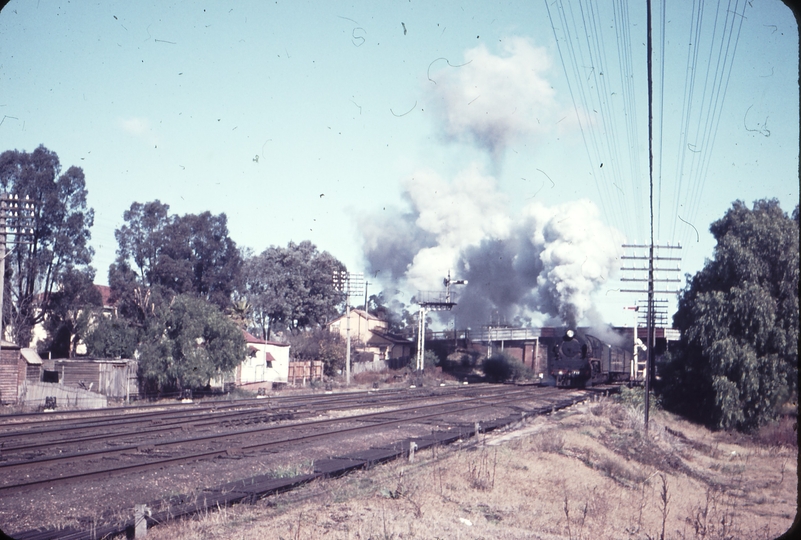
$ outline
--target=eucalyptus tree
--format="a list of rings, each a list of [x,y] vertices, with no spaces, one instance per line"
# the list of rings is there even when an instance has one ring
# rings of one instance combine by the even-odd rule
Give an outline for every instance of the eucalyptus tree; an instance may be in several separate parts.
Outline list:
[[[243,294],[251,305],[253,321],[265,339],[270,339],[271,334],[279,327],[294,332],[325,324],[338,314],[338,307],[343,301],[341,293],[334,288],[333,279],[334,273],[345,270],[345,265],[327,252],[320,252],[315,245],[307,240],[298,244],[291,242],[285,247],[270,246],[260,254],[249,257],[245,262],[243,276]]]
[[[211,379],[234,368],[246,358],[245,340],[241,330],[214,305],[195,295],[184,294],[176,296],[149,320],[138,344],[140,374],[146,389],[160,392],[188,388],[201,388],[206,386]]]
[[[14,341],[21,346],[27,346],[31,340],[33,327],[47,318],[52,296],[59,288],[68,272],[90,272],[90,264],[94,253],[89,244],[95,212],[87,206],[87,192],[84,173],[80,167],[70,166],[63,174],[58,155],[41,145],[32,152],[9,150],[0,154],[0,189],[21,199],[29,198],[35,203],[33,234],[28,237],[29,243],[16,246],[7,257],[3,311],[5,324],[9,326]]]
[[[224,310],[230,307],[232,294],[236,288],[241,270],[242,259],[235,243],[228,235],[226,214],[214,215],[207,211],[200,214],[170,215],[168,205],[157,200],[142,204],[135,201],[123,216],[125,224],[114,232],[118,243],[117,257],[109,270],[109,282],[115,298],[119,299],[121,315],[141,323],[163,302],[178,294],[194,294]]]
[[[750,210],[742,201],[736,201],[721,219],[709,227],[717,242],[712,259],[707,261],[703,269],[690,279],[680,298],[674,324],[681,332],[681,341],[664,373],[663,401],[666,405],[715,427],[751,430],[776,418],[783,404],[798,399],[799,268],[799,229],[798,206],[791,217],[782,211],[777,200],[758,200]]]

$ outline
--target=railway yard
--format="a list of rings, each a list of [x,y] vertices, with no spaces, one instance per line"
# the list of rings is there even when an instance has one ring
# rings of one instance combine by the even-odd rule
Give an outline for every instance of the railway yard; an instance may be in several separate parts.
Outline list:
[[[450,385],[294,395],[282,394],[232,401],[210,400],[97,410],[5,415],[0,418],[0,522],[5,533],[19,539],[52,538],[98,538],[133,530],[135,505],[147,505],[151,524],[244,501],[252,501],[293,488],[317,478],[334,477],[427,448],[461,440],[538,415],[550,413],[585,399],[589,393],[533,386],[491,385],[462,385]]]

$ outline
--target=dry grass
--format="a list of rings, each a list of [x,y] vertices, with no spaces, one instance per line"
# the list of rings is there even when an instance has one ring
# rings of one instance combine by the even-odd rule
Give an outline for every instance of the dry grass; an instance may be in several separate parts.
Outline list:
[[[648,436],[644,435],[635,412],[607,401],[573,408],[553,416],[535,418],[516,431],[470,439],[458,447],[437,448],[416,452],[414,463],[399,461],[335,480],[316,482],[298,491],[263,500],[255,505],[235,507],[151,529],[147,538],[162,539],[210,538],[215,539],[447,539],[570,539],[611,538],[634,539],[772,539],[788,529],[796,515],[797,448],[764,444],[763,438],[731,440],[726,434],[714,433],[662,413],[653,414]]]

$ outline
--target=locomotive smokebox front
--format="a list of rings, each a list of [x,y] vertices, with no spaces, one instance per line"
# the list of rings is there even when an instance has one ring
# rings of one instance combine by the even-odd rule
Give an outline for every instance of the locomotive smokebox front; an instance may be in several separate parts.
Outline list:
[[[567,329],[562,338],[555,342],[552,353],[552,363],[550,367],[550,373],[556,382],[556,386],[583,386],[590,375],[588,357],[590,351],[588,342],[571,329]]]

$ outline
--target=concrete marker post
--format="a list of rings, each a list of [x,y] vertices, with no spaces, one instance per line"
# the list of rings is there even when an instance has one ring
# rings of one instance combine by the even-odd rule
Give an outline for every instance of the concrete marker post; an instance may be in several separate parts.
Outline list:
[[[146,515],[150,512],[146,504],[136,504],[134,510],[134,538],[137,539],[145,538],[147,535],[147,522]]]

